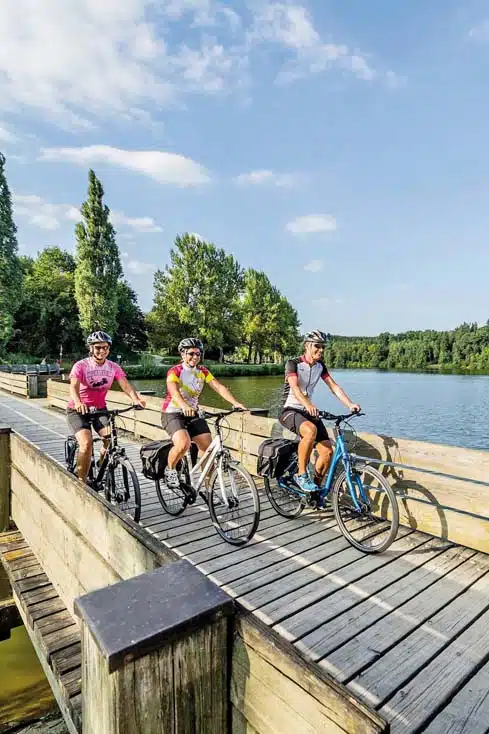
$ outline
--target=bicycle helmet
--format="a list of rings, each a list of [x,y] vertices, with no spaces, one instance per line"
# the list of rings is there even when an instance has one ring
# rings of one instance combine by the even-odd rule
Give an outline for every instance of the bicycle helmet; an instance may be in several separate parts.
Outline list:
[[[309,342],[315,342],[323,344],[327,344],[329,340],[329,335],[319,329],[315,329],[310,331],[305,334],[303,339],[304,343]]]
[[[197,338],[193,338],[189,337],[190,338],[185,338],[181,340],[178,346],[178,351],[181,352],[186,350],[190,348],[196,348],[203,352],[204,348],[203,344],[201,340]]]
[[[100,331],[95,331],[88,336],[86,340],[87,345],[90,346],[96,343],[100,343],[105,342],[111,345],[112,343],[112,339],[109,334],[103,331],[99,330]]]

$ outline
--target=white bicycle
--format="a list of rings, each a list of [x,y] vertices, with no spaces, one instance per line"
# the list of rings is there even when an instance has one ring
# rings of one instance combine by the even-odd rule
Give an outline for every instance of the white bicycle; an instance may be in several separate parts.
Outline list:
[[[180,489],[170,489],[163,480],[155,479],[157,495],[164,510],[169,514],[175,516],[182,514],[187,506],[194,504],[200,495],[208,507],[213,524],[220,536],[229,543],[237,546],[246,544],[256,532],[260,517],[260,501],[254,480],[245,468],[237,461],[233,459],[229,450],[223,445],[222,430],[222,419],[235,412],[244,412],[239,407],[219,413],[199,412],[195,419],[202,418],[215,421],[216,434],[204,454],[197,461],[197,448],[195,444],[191,444],[191,449],[176,466],[180,482]],[[265,414],[266,410],[255,409],[248,411],[254,415]]]

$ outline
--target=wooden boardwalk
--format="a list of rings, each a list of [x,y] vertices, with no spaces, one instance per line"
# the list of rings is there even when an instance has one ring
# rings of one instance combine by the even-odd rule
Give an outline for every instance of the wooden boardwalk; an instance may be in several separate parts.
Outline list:
[[[307,513],[295,520],[286,520],[275,513],[262,495],[262,518],[255,538],[247,547],[235,549],[219,539],[202,504],[187,509],[181,518],[171,518],[163,513],[152,485],[140,475],[143,503],[141,525],[197,567],[253,613],[296,646],[304,657],[315,662],[391,722],[391,732],[461,733],[476,734],[489,731],[489,556],[404,528],[389,551],[379,556],[367,557],[349,546],[339,533],[330,514]],[[0,393],[0,422],[10,425],[20,434],[62,464],[64,438],[68,430],[63,416],[32,403]],[[123,440],[128,454],[138,470],[140,443]]]

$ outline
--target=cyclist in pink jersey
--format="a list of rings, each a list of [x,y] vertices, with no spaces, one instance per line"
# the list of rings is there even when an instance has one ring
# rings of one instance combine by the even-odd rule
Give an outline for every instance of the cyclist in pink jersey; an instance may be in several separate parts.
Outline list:
[[[182,362],[168,370],[166,381],[167,385],[167,394],[163,402],[161,421],[163,429],[172,437],[173,446],[168,455],[168,464],[165,470],[165,481],[169,489],[179,489],[180,481],[175,467],[188,450],[192,441],[196,444],[201,454],[207,449],[212,439],[208,423],[202,418],[195,418],[198,408],[199,397],[206,383],[225,400],[234,406],[247,410],[223,384],[218,381],[205,366],[198,364],[203,352],[203,342],[196,338],[185,338],[180,343],[178,348],[182,358]]]
[[[132,399],[133,403],[145,407],[146,403],[129,383],[120,365],[107,359],[112,341],[111,337],[104,331],[95,331],[86,338],[89,349],[89,357],[75,363],[70,373],[70,399],[67,405],[67,419],[71,430],[75,433],[79,446],[77,465],[77,477],[83,481],[87,478],[92,452],[92,425],[98,434],[103,438],[107,433],[108,418],[104,416],[92,416],[89,409],[102,410],[106,408],[106,396],[114,380],[117,380],[123,391]],[[105,454],[106,446],[104,442],[99,459],[99,463]]]

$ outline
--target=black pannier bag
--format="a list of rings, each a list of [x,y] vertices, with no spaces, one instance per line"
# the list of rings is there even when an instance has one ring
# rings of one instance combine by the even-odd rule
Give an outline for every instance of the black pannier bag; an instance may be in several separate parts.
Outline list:
[[[145,477],[151,480],[157,480],[164,479],[164,471],[167,465],[169,452],[173,445],[171,438],[163,441],[153,441],[141,447],[140,452],[140,456],[142,464],[142,472]]]
[[[284,438],[273,438],[265,440],[261,443],[258,450],[257,467],[257,471],[260,476],[265,476],[269,478],[279,477],[283,474],[291,462],[293,455],[297,450],[298,442],[289,440]]]

